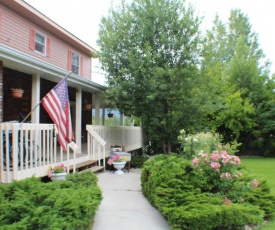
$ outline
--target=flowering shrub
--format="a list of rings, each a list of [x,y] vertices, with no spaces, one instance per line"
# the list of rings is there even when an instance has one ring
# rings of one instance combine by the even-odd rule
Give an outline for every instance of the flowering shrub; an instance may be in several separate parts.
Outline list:
[[[200,187],[203,192],[210,192],[216,194],[220,194],[224,199],[224,204],[229,205],[233,202],[244,202],[243,193],[256,188],[260,185],[259,181],[255,179],[247,183],[242,180],[243,174],[239,166],[240,166],[241,162],[238,156],[231,155],[225,151],[219,151],[215,150],[210,154],[205,153],[199,154],[193,158],[192,163],[196,177],[197,186]]]
[[[206,153],[210,154],[211,153],[215,150],[225,150],[230,154],[234,154],[238,151],[237,148],[240,144],[239,144],[235,141],[230,144],[229,143],[225,144],[222,144],[222,138],[221,136],[217,134],[207,133],[199,133],[194,135],[190,134],[187,135],[186,131],[183,129],[181,130],[180,131],[180,135],[178,136],[178,140],[181,146],[181,149],[184,155],[188,158],[192,158],[198,154],[201,153]]]
[[[64,164],[62,163],[61,165],[55,166],[54,167],[50,166],[48,172],[48,177],[50,177],[53,175],[51,174],[62,173],[66,172],[66,170]]]
[[[275,199],[270,193],[267,183],[263,180],[258,180],[240,165],[240,159],[236,156],[230,154],[226,151],[215,151],[209,154],[202,153],[193,158],[193,161],[185,158],[181,155],[172,154],[166,155],[158,155],[143,164],[141,178],[142,192],[153,205],[158,208],[168,221],[171,229],[201,229],[205,230],[222,229],[244,229],[244,225],[255,226],[260,225],[265,220],[273,217],[275,208]]]

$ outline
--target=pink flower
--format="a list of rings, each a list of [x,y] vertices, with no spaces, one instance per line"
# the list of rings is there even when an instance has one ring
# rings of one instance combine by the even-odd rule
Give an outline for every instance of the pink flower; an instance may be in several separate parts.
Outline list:
[[[221,157],[218,151],[214,151],[210,156],[211,159],[217,162],[218,162]]]
[[[210,166],[212,167],[210,168],[219,169],[220,168],[220,164],[216,162],[211,162]]]
[[[233,175],[237,178],[240,177],[242,177],[242,173],[240,172],[237,173]]]
[[[226,173],[222,173],[220,177],[222,178],[229,179],[227,180],[232,179],[231,176],[231,174],[227,172]]]
[[[197,167],[199,163],[199,159],[200,160],[198,157],[194,157],[196,158],[193,158],[192,163],[193,167]]]
[[[228,205],[232,204],[232,201],[226,197],[224,199],[224,205]]]
[[[258,180],[254,178],[253,182],[251,184],[252,188],[254,188],[254,189],[258,187],[260,184]]]

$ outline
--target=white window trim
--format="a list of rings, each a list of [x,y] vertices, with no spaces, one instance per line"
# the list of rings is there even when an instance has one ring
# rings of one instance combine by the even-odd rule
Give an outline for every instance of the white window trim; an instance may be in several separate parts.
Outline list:
[[[46,54],[47,50],[46,52],[47,46],[47,36],[39,31],[35,30],[35,38],[34,51],[37,53],[42,54],[40,55],[46,56]],[[37,50],[36,51],[35,45],[36,47],[36,41],[37,43],[36,38],[36,34],[38,34],[44,37],[45,44],[44,42],[43,46],[44,44],[44,51],[43,53]],[[41,43],[37,42],[40,44],[43,44]]]

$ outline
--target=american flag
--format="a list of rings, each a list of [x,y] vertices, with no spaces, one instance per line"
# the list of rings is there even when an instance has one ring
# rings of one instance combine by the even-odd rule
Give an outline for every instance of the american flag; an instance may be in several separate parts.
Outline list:
[[[61,81],[43,98],[41,102],[47,112],[55,124],[57,128],[58,132],[58,140],[62,148],[65,153],[67,151],[66,146],[67,143],[69,143],[74,140],[74,135],[72,129],[70,110],[69,98],[68,95],[68,88],[67,79],[66,77]]]

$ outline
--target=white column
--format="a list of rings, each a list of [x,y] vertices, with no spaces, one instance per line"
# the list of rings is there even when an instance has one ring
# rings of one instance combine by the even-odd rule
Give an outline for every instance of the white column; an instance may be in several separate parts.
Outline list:
[[[120,126],[124,126],[124,114],[122,113],[120,113]]]
[[[95,125],[100,125],[100,98],[97,94],[93,94],[92,96],[93,102],[94,107],[95,105]]]
[[[103,113],[102,111],[102,118],[103,116],[102,120],[102,124],[104,127],[105,123],[105,115],[106,113],[105,104],[102,109]]]
[[[80,89],[76,89],[76,100],[75,117],[75,142],[77,145],[78,146],[77,153],[81,153],[82,135],[82,90]]]
[[[36,109],[32,112],[31,117],[31,122],[34,123],[39,123],[40,121],[40,106],[41,105],[37,106],[40,102],[40,74],[38,73],[32,76],[32,88],[31,105],[31,109]]]

